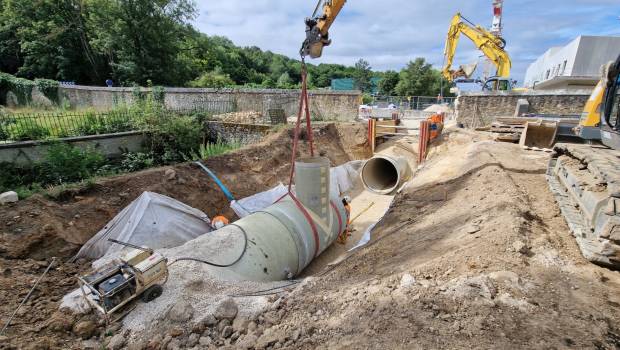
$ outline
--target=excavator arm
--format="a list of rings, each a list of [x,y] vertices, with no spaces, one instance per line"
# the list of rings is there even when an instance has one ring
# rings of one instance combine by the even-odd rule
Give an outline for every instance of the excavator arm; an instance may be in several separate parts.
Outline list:
[[[466,72],[462,69],[455,71],[451,70],[456,50],[461,34],[469,38],[476,46],[487,57],[494,63],[497,68],[497,76],[505,78],[510,77],[511,61],[509,55],[504,49],[505,41],[489,32],[482,27],[468,24],[464,22],[460,13],[457,13],[452,19],[448,34],[444,52],[445,58],[445,64],[442,71],[443,76],[449,81],[453,81],[456,77],[468,77],[472,72]]]
[[[329,29],[344,6],[347,0],[319,0],[313,16],[305,19],[306,27],[306,39],[302,45],[301,54],[303,56],[309,56],[312,58],[316,58],[321,57],[323,48],[324,46],[328,46],[331,42],[329,38]],[[319,10],[322,4],[323,10],[322,14],[317,15],[318,10]]]

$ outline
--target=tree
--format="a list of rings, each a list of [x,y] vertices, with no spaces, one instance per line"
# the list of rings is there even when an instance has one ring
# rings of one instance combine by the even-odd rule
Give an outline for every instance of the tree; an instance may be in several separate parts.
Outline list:
[[[292,84],[292,81],[288,73],[286,72],[285,72],[281,74],[277,81],[277,87],[281,89],[286,89],[291,88]]]
[[[372,76],[372,69],[367,61],[360,59],[355,63],[355,69],[353,77],[354,81],[354,87],[359,90],[363,92],[371,92],[372,88],[372,84],[371,80]]]
[[[396,87],[399,82],[400,78],[398,72],[389,70],[384,73],[378,85],[379,94],[385,96],[391,96],[396,95]]]
[[[154,84],[181,84],[179,71],[182,67],[178,63],[182,41],[189,35],[188,22],[196,15],[196,8],[194,2],[190,0],[126,0],[106,1],[90,0],[92,11],[90,23],[100,50],[108,53],[107,58],[114,74],[121,82],[144,84],[148,80],[152,80]]]
[[[437,70],[433,69],[431,64],[426,62],[425,58],[416,58],[415,61],[410,61],[404,69],[399,73],[399,81],[395,89],[397,94],[401,96],[436,96],[439,92],[439,86],[441,79],[441,75]]]
[[[209,88],[218,88],[231,87],[235,86],[235,82],[226,74],[222,73],[221,69],[219,68],[213,71],[203,73],[199,78],[189,83],[190,87]]]

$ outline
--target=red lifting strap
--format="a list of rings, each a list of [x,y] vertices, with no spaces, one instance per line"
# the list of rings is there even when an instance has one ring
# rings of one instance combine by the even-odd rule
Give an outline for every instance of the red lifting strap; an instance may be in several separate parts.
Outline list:
[[[343,232],[343,228],[342,225],[343,221],[341,216],[336,206],[333,201],[330,201],[330,204],[337,216],[339,224],[339,229],[338,234],[340,234]]]
[[[291,169],[289,181],[289,193],[291,191],[294,175],[298,144],[301,125],[302,114],[305,114],[306,120],[306,129],[307,139],[310,149],[310,155],[314,158],[314,144],[313,133],[311,123],[311,117],[309,107],[307,85],[307,73],[305,64],[302,59],[302,64],[301,81],[302,89],[300,98],[298,114],[294,131],[294,137],[291,164]]]
[[[317,256],[319,252],[320,241],[317,228],[312,218],[301,202],[300,202],[292,192],[288,192],[273,203],[277,203],[279,202],[288,195],[292,198],[296,205],[302,213],[307,221],[311,227],[315,244],[315,249],[313,258]],[[339,220],[340,222],[340,215]]]

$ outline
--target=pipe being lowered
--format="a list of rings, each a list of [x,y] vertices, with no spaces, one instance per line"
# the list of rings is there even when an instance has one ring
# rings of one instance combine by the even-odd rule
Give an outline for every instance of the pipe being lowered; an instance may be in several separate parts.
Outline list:
[[[361,178],[363,185],[370,191],[379,194],[389,194],[398,189],[401,184],[409,179],[411,175],[411,170],[405,158],[401,157],[392,157],[384,155],[377,155],[364,163],[361,172]]]
[[[266,281],[284,280],[296,276],[316,257],[332,244],[345,229],[348,215],[340,198],[330,198],[330,169],[329,159],[322,157],[299,159],[295,164],[296,200],[289,195],[265,209],[251,214],[229,225],[198,238],[194,244],[208,260],[221,265],[235,262],[231,267],[209,267],[216,276],[226,280],[243,280]]]

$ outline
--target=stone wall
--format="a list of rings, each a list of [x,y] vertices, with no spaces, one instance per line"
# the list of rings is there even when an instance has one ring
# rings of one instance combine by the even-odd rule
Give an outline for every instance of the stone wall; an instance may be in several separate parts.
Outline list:
[[[300,90],[246,89],[205,89],[183,88],[165,88],[165,106],[170,109],[192,109],[197,106],[201,106],[214,101],[230,102],[236,111],[257,111],[265,114],[268,108],[283,108],[288,116],[297,114]],[[310,102],[313,118],[321,120],[334,120],[349,121],[356,118],[362,94],[358,91],[318,91],[310,91]],[[74,107],[86,107],[90,106],[100,109],[108,109],[119,103],[132,103],[134,96],[134,88],[115,88],[84,86],[61,86],[58,93]],[[149,93],[152,89],[142,88],[141,93]]]
[[[462,124],[466,127],[478,127],[489,124],[498,117],[514,117],[518,99],[526,99],[529,103],[529,113],[542,114],[567,115],[580,115],[591,92],[586,90],[569,91],[563,90],[550,90],[548,91],[504,92],[464,92],[458,97],[456,105],[457,122]]]
[[[266,134],[270,131],[272,127],[271,125],[250,124],[241,124],[212,121],[205,122],[204,130],[209,142],[216,142],[219,140],[226,142],[230,142],[234,141],[239,142],[243,145],[246,145],[260,142]]]

